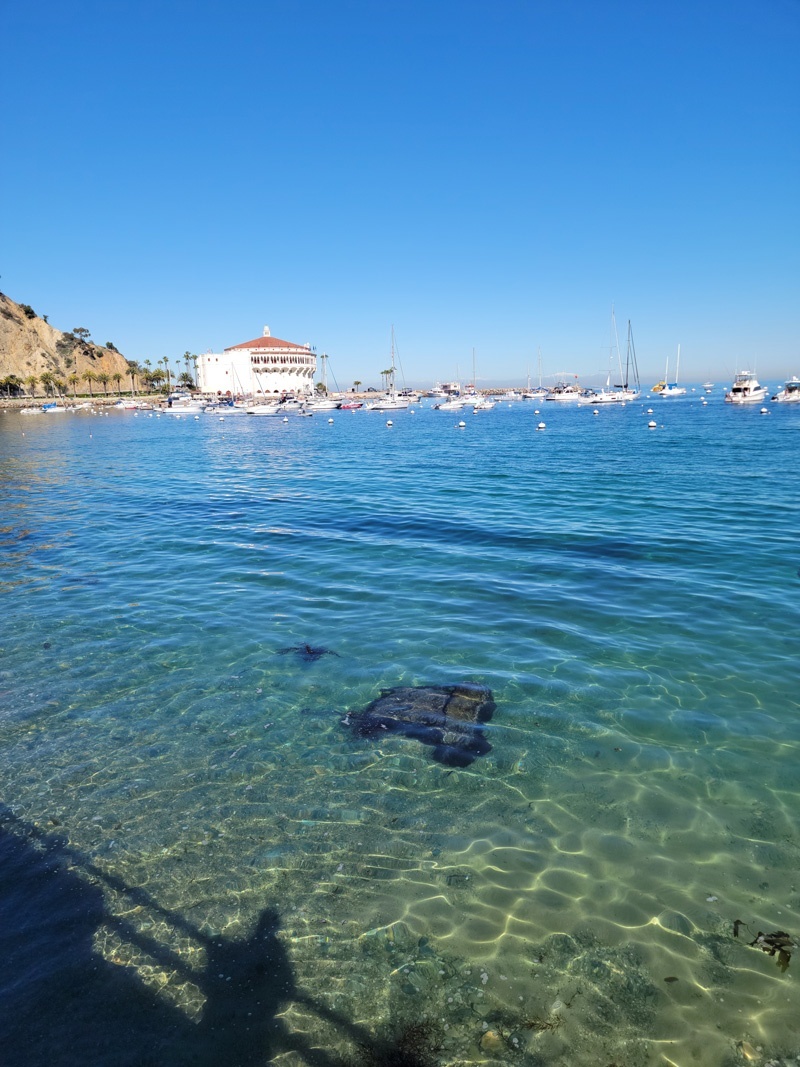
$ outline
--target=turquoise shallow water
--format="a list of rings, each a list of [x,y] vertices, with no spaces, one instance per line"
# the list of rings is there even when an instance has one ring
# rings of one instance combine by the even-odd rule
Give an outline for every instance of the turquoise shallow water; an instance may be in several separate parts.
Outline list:
[[[767,415],[695,396],[599,411],[525,403],[460,417],[424,409],[385,416],[362,412],[293,420],[148,417],[145,413],[29,417],[0,414],[0,497],[2,501],[0,774],[6,842],[33,910],[53,916],[41,866],[65,882],[58,900],[83,902],[41,929],[35,967],[26,956],[31,923],[10,903],[3,914],[11,966],[4,1000],[15,1008],[5,1042],[28,1040],[29,1062],[122,1063],[159,1063],[359,1063],[359,1044],[393,1038],[422,1019],[431,1063],[713,1065],[800,1059],[796,971],[747,943],[761,930],[800,934],[797,635],[800,630],[800,501],[792,478],[800,437],[800,410],[772,404]],[[435,763],[428,748],[404,737],[358,738],[341,720],[390,686],[462,681],[490,686],[498,707],[486,731],[493,750],[462,770]],[[258,981],[237,980],[269,909],[279,916]],[[332,650],[313,662],[277,650],[307,644]],[[249,1004],[254,981],[273,994]]]

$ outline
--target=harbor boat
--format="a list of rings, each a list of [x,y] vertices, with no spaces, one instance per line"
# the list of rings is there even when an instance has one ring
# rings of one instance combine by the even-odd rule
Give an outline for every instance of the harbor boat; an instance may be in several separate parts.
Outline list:
[[[327,363],[329,356],[325,353],[320,354],[320,360],[322,364],[322,380],[318,387],[319,393],[312,398],[306,400],[303,405],[303,410],[308,413],[312,413],[316,411],[329,411],[338,409],[341,405],[341,400],[337,397],[330,396],[328,392],[327,375]]]
[[[271,403],[267,402],[261,402],[250,405],[245,408],[245,414],[256,416],[276,416],[285,414],[285,408],[280,402],[276,401]]]
[[[68,409],[63,406],[59,406],[57,402],[53,401],[54,402],[49,402],[42,405],[42,412],[46,414],[50,414],[65,413]]]
[[[577,380],[573,382],[558,381],[545,395],[545,401],[563,402],[578,402],[584,395],[584,390],[578,385]]]
[[[796,376],[791,376],[793,377],[785,382],[783,388],[776,393],[771,399],[773,402],[786,403],[796,403],[800,402],[800,379]]]
[[[653,392],[658,392],[661,397],[668,398],[685,395],[687,391],[685,387],[679,386],[678,381],[680,358],[680,343],[678,346],[676,363],[675,380],[670,383],[668,373],[669,357],[667,357],[664,380],[660,385],[660,388],[653,387]]]
[[[537,355],[538,363],[538,373],[539,383],[537,387],[531,388],[530,373],[528,373],[526,389],[522,393],[522,400],[540,400],[546,398],[548,391],[542,384],[542,364],[541,347],[539,347]]]
[[[406,409],[410,406],[408,398],[398,393],[395,386],[395,346],[394,327],[392,327],[391,336],[391,366],[389,370],[383,373],[387,375],[388,389],[384,396],[378,398],[372,403],[367,405],[367,410],[381,412]]]
[[[761,402],[767,397],[767,388],[759,383],[754,372],[748,371],[736,372],[730,391],[725,394],[725,402],[741,405]]]
[[[466,395],[451,395],[450,397],[434,405],[434,410],[445,411],[458,411],[470,405],[471,398]]]
[[[703,384],[703,388],[706,393],[709,394],[711,393],[714,387],[714,383],[708,381]]]
[[[207,400],[197,397],[193,397],[188,394],[176,393],[170,395],[167,400],[167,406],[162,409],[165,413],[176,415],[186,414],[188,415],[201,414],[207,405]]]
[[[359,400],[348,400],[340,404],[340,410],[355,410],[359,409],[363,407],[363,402]]]
[[[579,401],[582,405],[597,405],[611,403],[624,403],[637,399],[640,393],[637,364],[633,339],[631,321],[628,319],[627,349],[625,367],[623,371],[613,306],[611,330],[612,334],[609,371],[605,387],[598,391],[585,394]],[[620,381],[612,385],[611,380],[614,348],[617,352],[617,360]],[[631,377],[634,383],[631,387]]]

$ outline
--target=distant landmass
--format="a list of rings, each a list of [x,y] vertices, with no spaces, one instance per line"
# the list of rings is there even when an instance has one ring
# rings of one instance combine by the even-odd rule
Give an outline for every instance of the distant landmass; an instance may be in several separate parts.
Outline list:
[[[0,292],[0,384],[14,377],[24,384],[28,379],[35,378],[41,383],[44,375],[68,387],[71,376],[83,383],[85,374],[107,375],[111,381],[119,373],[127,381],[129,374],[128,362],[110,341],[100,346],[91,340],[88,329],[80,327],[64,332],[52,326],[29,305],[17,303]]]

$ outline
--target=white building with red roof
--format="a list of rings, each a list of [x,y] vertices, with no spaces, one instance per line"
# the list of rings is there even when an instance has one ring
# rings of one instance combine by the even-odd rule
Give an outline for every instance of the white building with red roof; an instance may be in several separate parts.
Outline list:
[[[227,395],[308,395],[313,394],[316,356],[310,344],[298,345],[272,336],[269,327],[265,327],[261,337],[226,348],[222,354],[208,353],[199,356],[197,364],[198,386],[203,393]]]

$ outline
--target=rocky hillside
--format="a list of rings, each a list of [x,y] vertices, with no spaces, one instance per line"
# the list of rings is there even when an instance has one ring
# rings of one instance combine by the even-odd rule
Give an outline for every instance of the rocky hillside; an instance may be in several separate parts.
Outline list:
[[[28,305],[16,303],[0,292],[0,383],[13,375],[23,382],[32,376],[40,380],[43,374],[52,376],[55,380],[68,383],[70,376],[77,374],[80,380],[87,371],[97,374],[108,374],[111,379],[118,372],[128,381],[128,362],[108,341],[104,347],[90,341],[88,330],[79,327],[70,332],[63,332],[50,325]]]

